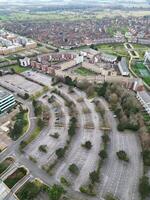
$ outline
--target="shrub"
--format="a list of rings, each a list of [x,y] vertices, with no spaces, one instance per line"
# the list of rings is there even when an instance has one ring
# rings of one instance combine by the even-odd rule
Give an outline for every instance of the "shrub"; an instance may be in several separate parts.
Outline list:
[[[84,147],[89,150],[92,148],[92,145],[90,141],[86,141],[85,144],[82,144],[82,147]]]
[[[89,174],[91,182],[94,184],[96,181],[98,184],[99,180],[99,176],[97,172],[95,171],[94,171]]]
[[[60,148],[56,150],[56,152],[57,158],[61,158],[64,157],[65,153],[65,149],[64,148]]]
[[[125,151],[121,150],[122,151],[116,152],[118,158],[121,160],[128,162],[129,160],[129,159]]]
[[[40,145],[39,147],[39,151],[46,153],[47,153],[47,145]]]
[[[71,164],[68,169],[69,169],[70,172],[76,175],[80,174],[79,173],[79,170],[76,164]]]

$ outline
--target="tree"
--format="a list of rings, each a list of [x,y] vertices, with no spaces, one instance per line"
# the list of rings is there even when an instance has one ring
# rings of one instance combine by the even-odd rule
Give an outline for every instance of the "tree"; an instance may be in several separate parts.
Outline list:
[[[72,81],[71,77],[67,76],[65,78],[65,83],[70,86],[75,86],[74,81]]]
[[[103,143],[107,144],[110,140],[109,135],[108,134],[104,134],[102,137]]]
[[[118,159],[128,162],[129,160],[129,159],[125,151],[121,150],[121,151],[116,152],[116,156],[117,154]]]
[[[65,191],[63,187],[59,185],[55,184],[49,189],[49,196],[51,200],[59,200],[61,197],[64,192],[65,194]]]
[[[95,182],[99,182],[99,176],[97,172],[95,171],[94,171],[89,174],[91,182],[94,184]]]
[[[110,193],[108,193],[105,198],[107,200],[120,200],[118,198],[114,197],[114,195]]]
[[[106,160],[107,156],[108,156],[106,151],[105,150],[101,150],[99,154],[99,155],[103,161],[105,158]]]
[[[86,141],[84,145],[83,143],[82,146],[89,150],[90,149],[92,148],[92,145],[90,141]]]
[[[108,84],[107,82],[104,82],[101,86],[96,89],[97,91],[98,96],[103,96],[104,97],[105,96]]]
[[[147,176],[143,176],[140,180],[139,187],[139,191],[141,195],[142,199],[144,199],[150,195],[150,189],[149,178]]]
[[[44,125],[45,127],[45,122],[40,118],[38,118],[37,122],[37,126],[41,129],[43,129]]]
[[[56,150],[56,154],[58,158],[60,158],[64,157],[65,151],[65,149],[64,148],[60,148]]]
[[[79,169],[76,164],[71,164],[68,169],[69,169],[70,172],[76,175],[80,174],[79,173]]]
[[[47,153],[47,145],[40,145],[39,147],[39,151],[41,151],[45,153]]]
[[[143,150],[142,156],[143,154],[143,159],[144,165],[149,166],[150,166],[150,150]]]

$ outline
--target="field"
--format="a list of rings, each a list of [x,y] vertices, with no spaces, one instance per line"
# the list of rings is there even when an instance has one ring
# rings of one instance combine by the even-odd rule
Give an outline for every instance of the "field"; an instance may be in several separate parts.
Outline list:
[[[101,44],[103,45],[99,44],[101,45],[97,45],[98,50],[102,51],[106,53],[114,55],[118,55],[128,57],[128,53],[124,47],[123,44]]]
[[[144,62],[137,62],[133,67],[134,72],[141,78],[146,82],[144,83],[148,83],[146,84],[150,85],[150,73],[143,63]]]
[[[95,75],[95,73],[90,70],[87,69],[82,67],[80,67],[76,69],[75,68],[74,72],[81,75],[82,76]]]
[[[10,66],[10,68],[14,69],[16,73],[21,73],[28,70],[29,68],[22,67],[18,65],[12,65],[14,66]]]
[[[110,16],[110,12],[107,10],[103,10],[99,11],[94,11],[90,13],[88,11],[86,12],[82,12],[75,11],[77,12],[71,11],[59,11],[59,14],[57,11],[47,12],[34,12],[30,13],[22,12],[17,12],[6,14],[0,15],[0,21],[16,20],[17,21],[24,21],[28,20],[33,21],[58,21],[56,20],[69,21],[83,20],[92,19],[100,19],[104,17],[108,17]],[[132,11],[112,10],[111,13],[111,17],[114,17],[120,15],[124,17],[133,16],[138,16],[136,17],[142,16],[149,15],[149,11]]]

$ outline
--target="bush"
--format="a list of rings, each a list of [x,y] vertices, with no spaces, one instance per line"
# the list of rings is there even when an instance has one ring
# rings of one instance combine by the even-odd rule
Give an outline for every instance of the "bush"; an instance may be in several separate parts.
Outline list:
[[[118,158],[118,159],[128,162],[129,160],[129,159],[125,151],[121,150],[122,151],[116,152],[116,154]]]
[[[39,151],[46,153],[47,153],[47,145],[43,145],[39,146]]]
[[[65,191],[63,187],[59,185],[54,184],[49,190],[49,196],[51,200],[59,200],[61,197],[64,192],[65,194]]]
[[[62,185],[63,184],[65,186],[69,187],[70,185],[70,183],[65,179],[67,178],[61,177],[61,181],[60,179]]]
[[[91,196],[96,196],[96,192],[92,191],[94,190],[90,188],[92,187],[87,187],[89,186],[85,187],[87,186],[82,186],[78,189],[80,189],[80,192],[84,193]]]
[[[143,176],[140,180],[139,187],[139,191],[143,200],[144,199],[147,197],[149,197],[150,193],[150,189],[149,178],[145,176]]]
[[[56,152],[57,158],[61,158],[64,157],[65,153],[65,149],[64,148],[60,148],[56,150]]]
[[[85,144],[82,144],[82,147],[84,147],[89,150],[92,148],[92,145],[90,141],[86,141]]]
[[[78,175],[79,174],[79,170],[77,166],[78,165],[72,164],[71,164],[68,169],[69,169],[70,172],[76,175]]]
[[[142,154],[143,155],[143,159],[144,165],[149,166],[150,166],[150,150],[144,150]]]
[[[55,132],[54,134],[50,134],[50,136],[56,139],[60,138],[59,137],[59,133]]]
[[[99,174],[95,171],[94,171],[89,174],[90,178],[90,179],[93,185],[96,181],[98,184],[99,180]]]
[[[105,150],[101,150],[99,154],[99,156],[100,156],[102,160],[106,159],[108,156],[106,151]]]

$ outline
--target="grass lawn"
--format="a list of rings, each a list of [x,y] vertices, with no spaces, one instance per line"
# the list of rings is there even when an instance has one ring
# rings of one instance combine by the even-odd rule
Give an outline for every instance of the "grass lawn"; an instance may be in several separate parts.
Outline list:
[[[11,158],[7,158],[2,162],[0,164],[0,174],[2,174],[2,172],[3,172],[15,161]]]
[[[26,141],[27,144],[31,143],[35,138],[36,140],[36,137],[40,134],[41,130],[39,127],[36,127],[35,129],[30,136]]]
[[[99,48],[97,49],[105,53],[109,53],[108,54],[119,56],[118,55],[122,56],[129,57],[128,53],[125,48],[123,44],[100,44],[95,47]]]
[[[96,73],[92,71],[82,67],[80,67],[74,70],[75,73],[76,71],[76,73],[81,75],[82,76],[96,75]]]
[[[24,120],[28,122],[23,128],[23,133],[25,133],[28,129],[29,125],[28,116],[28,112],[26,113],[24,113]]]
[[[22,67],[18,65],[14,65],[9,67],[12,68],[18,73],[21,73],[30,69],[26,67]]]
[[[27,173],[26,169],[22,168],[18,168],[14,173],[7,177],[7,179],[3,182],[10,188],[11,188],[20,180],[24,177]]]
[[[140,62],[135,63],[134,67],[133,65],[132,67],[133,71],[141,78],[142,78],[144,82],[148,84],[150,87],[150,73],[146,67],[143,63],[142,61]]]

